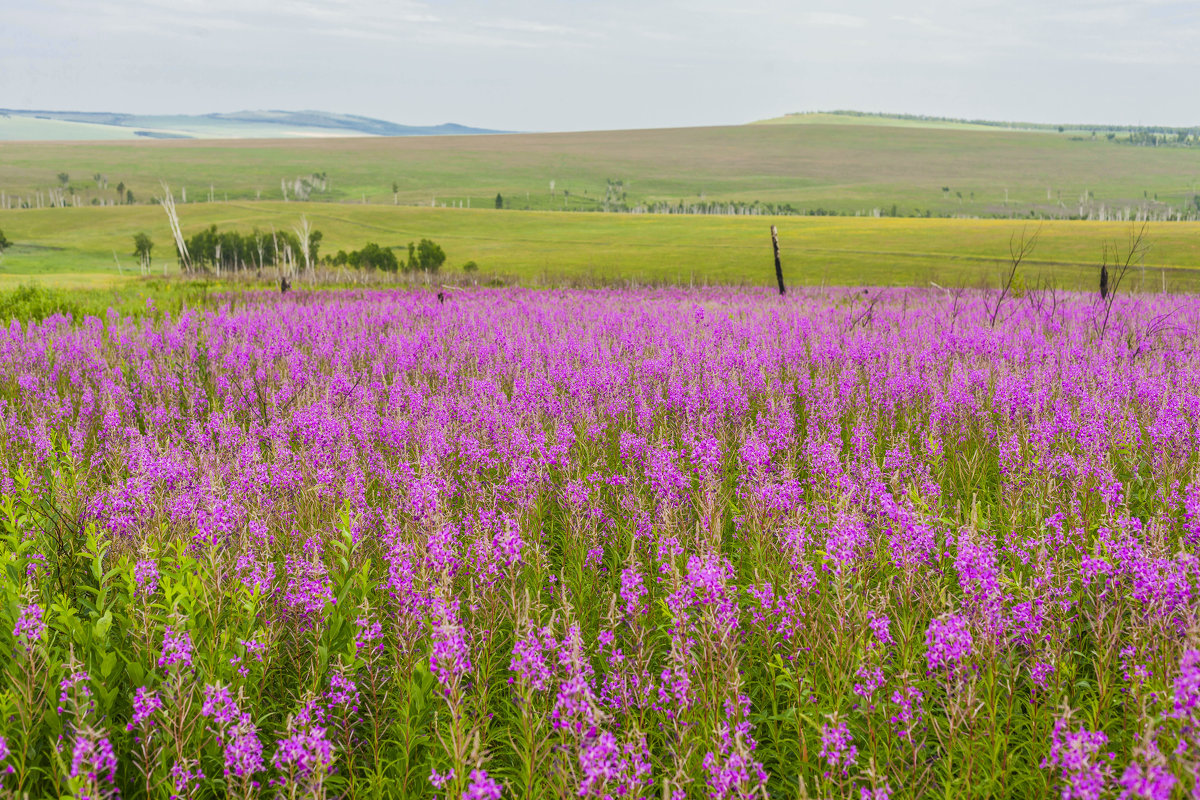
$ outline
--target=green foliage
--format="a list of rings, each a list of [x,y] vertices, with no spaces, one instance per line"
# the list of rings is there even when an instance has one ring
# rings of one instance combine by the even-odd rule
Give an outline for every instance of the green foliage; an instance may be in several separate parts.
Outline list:
[[[374,270],[379,270],[387,272],[397,272],[399,268],[399,263],[393,251],[389,248],[384,248],[373,242],[368,244],[360,250],[350,252],[347,257],[347,263],[351,266],[359,269]]]
[[[462,268],[464,272],[469,273],[475,273],[478,269],[478,265],[474,260],[470,260],[465,263]]]
[[[79,316],[80,305],[67,293],[47,289],[33,285],[22,285],[0,295],[0,321],[6,322],[13,319],[24,320],[41,320],[47,317],[58,314]]]
[[[7,248],[12,244],[5,236],[2,230],[0,230],[0,254]]]
[[[137,256],[144,264],[149,265],[151,262],[151,254],[154,244],[149,235],[143,232],[140,232],[134,236],[134,251],[133,255]]]
[[[87,317],[106,318],[112,313],[121,316],[158,318],[165,313],[178,314],[182,309],[213,307],[220,302],[238,298],[237,292],[228,292],[219,297],[209,294],[209,284],[202,282],[187,282],[159,279],[131,282],[117,290],[62,289],[33,284],[23,284],[0,292],[0,326],[11,321],[34,322],[56,315],[69,316],[78,322]]]
[[[299,237],[293,232],[285,230],[262,231],[256,228],[249,234],[241,234],[236,231],[219,231],[215,224],[185,240],[193,268],[219,267],[227,272],[281,265],[289,257],[294,264],[303,261],[303,253]],[[319,246],[322,236],[321,232],[313,230],[309,237],[310,248]]]
[[[322,232],[318,230],[312,230],[308,237],[308,242],[309,256],[314,264],[318,261],[320,246],[323,236]]]
[[[431,240],[422,238],[416,248],[416,259],[415,264],[410,261],[408,268],[415,269],[429,273],[436,273],[447,258],[443,249]]]

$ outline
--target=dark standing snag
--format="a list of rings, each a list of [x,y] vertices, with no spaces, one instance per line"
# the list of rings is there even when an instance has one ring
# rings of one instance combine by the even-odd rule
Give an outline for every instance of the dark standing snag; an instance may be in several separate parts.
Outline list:
[[[281,294],[285,294],[289,291],[290,287],[290,283],[286,277],[282,277],[280,287],[281,285]]]
[[[1118,242],[1104,243],[1101,275],[1102,287],[1101,302],[1104,311],[1102,323],[1095,329],[1099,337],[1103,337],[1107,328],[1113,305],[1120,287],[1127,274],[1135,264],[1141,264],[1150,247],[1145,237],[1149,221],[1143,221],[1141,225],[1131,224],[1127,244],[1123,249]],[[1111,255],[1114,266],[1114,273],[1110,284],[1108,278],[1107,265]]]
[[[786,293],[783,277],[780,256],[777,227],[773,224],[770,229],[774,254],[774,260],[775,270],[780,296]]]
[[[439,290],[437,297],[439,304],[443,304],[444,302],[444,293],[440,291]]]

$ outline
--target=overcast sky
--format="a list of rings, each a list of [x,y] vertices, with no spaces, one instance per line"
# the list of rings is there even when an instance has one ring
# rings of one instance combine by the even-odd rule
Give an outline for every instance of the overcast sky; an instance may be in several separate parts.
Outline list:
[[[147,113],[198,113],[255,109],[312,109],[372,116],[407,124],[457,123],[515,130],[574,130],[740,123],[790,112],[836,108],[1043,122],[1200,125],[1200,0],[1002,0],[788,2],[784,0],[427,0],[0,0],[0,107]]]

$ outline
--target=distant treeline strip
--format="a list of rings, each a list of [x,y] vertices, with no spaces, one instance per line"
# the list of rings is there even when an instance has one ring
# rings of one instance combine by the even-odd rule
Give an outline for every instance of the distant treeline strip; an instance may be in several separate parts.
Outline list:
[[[1106,137],[1112,141],[1152,146],[1173,145],[1195,146],[1200,145],[1200,126],[1187,126],[1183,127],[1099,124],[1057,124],[958,118],[938,116],[845,110],[815,112],[796,112],[787,116],[801,116],[807,113],[815,113],[842,116],[972,125],[1014,130],[1057,131],[1089,131],[1093,133],[1111,134]],[[1131,134],[1123,139],[1115,134]]]

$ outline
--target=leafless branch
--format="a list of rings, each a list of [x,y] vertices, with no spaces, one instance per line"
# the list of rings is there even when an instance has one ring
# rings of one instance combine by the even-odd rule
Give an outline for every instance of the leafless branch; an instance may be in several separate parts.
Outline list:
[[[1012,288],[1019,266],[1033,252],[1041,233],[1040,224],[1031,237],[1027,233],[1027,228],[1022,228],[1020,235],[1014,234],[1010,236],[1009,247],[1010,256],[1007,274],[1003,277],[1000,293],[996,300],[994,307],[990,309],[990,326],[994,328],[1001,308]]]

